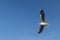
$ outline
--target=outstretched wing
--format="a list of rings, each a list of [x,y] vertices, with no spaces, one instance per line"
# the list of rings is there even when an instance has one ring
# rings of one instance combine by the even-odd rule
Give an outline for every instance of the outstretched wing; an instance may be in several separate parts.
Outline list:
[[[43,31],[44,25],[40,25],[39,32],[37,33],[41,33]]]
[[[41,8],[40,13],[40,15],[41,21],[45,22],[45,17],[44,12]]]

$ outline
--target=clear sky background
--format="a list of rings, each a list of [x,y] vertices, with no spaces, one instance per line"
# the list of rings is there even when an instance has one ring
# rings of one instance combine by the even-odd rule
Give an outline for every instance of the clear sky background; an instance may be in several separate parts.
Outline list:
[[[0,0],[0,40],[60,40],[60,0]],[[39,12],[42,7],[45,12],[46,21],[50,24],[49,25],[47,29],[46,26],[41,34],[38,34],[38,30],[40,26],[39,27],[40,18],[39,14],[40,16]]]

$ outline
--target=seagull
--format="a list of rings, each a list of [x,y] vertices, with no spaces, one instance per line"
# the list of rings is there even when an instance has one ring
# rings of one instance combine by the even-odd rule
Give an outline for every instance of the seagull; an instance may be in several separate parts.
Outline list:
[[[43,31],[44,27],[44,26],[48,26],[48,24],[45,20],[45,15],[43,9],[40,9],[40,17],[41,21],[40,26],[38,33],[41,33]]]

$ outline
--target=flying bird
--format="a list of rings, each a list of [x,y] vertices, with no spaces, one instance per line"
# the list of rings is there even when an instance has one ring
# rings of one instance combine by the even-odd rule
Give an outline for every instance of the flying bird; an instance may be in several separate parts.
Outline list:
[[[41,33],[43,31],[44,27],[44,26],[48,26],[48,24],[45,20],[45,15],[43,9],[40,9],[40,17],[41,21],[40,26],[38,33]]]

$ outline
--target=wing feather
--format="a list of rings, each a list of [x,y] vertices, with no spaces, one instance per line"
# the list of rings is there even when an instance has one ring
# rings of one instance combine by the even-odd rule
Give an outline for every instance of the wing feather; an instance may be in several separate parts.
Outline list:
[[[40,25],[39,32],[37,33],[41,33],[43,31],[44,25]]]
[[[40,13],[40,17],[43,22],[45,21],[45,15],[43,10],[41,9]]]

